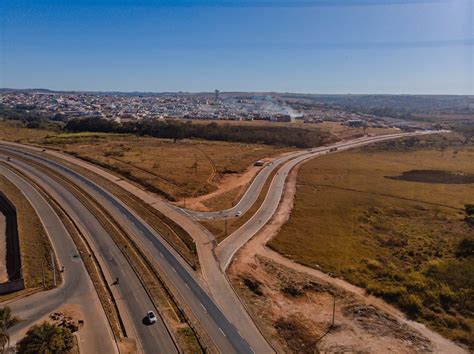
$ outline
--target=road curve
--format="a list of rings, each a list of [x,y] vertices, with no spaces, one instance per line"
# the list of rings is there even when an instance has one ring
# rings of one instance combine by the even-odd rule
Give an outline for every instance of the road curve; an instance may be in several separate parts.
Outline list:
[[[192,212],[178,208],[118,177],[98,167],[71,156],[55,151],[47,151],[42,153],[40,148],[28,147],[28,151],[44,157],[51,156],[65,160],[80,167],[91,171],[105,178],[111,183],[118,185],[166,215],[179,224],[192,236],[195,241],[200,261],[203,276],[215,301],[232,323],[252,346],[255,352],[263,353],[272,352],[271,348],[261,335],[231,287],[224,273],[220,269],[213,252],[215,246],[214,237],[190,216],[199,216]],[[315,154],[329,150],[332,146],[300,151],[277,160],[269,167],[264,168],[254,180],[251,186],[241,201],[233,208],[218,214],[219,215],[233,215],[236,210],[244,210],[246,205],[250,207],[258,196],[256,191],[260,191],[263,185],[273,169],[279,167],[285,162],[300,156],[305,159],[311,157]],[[228,258],[230,260],[237,249],[253,236],[251,229],[249,235],[242,237],[236,237],[232,245],[227,248],[231,251]],[[349,144],[369,138],[360,138],[346,142],[342,142],[338,144]],[[8,147],[25,147],[18,144],[4,142]],[[264,219],[252,218],[254,224],[258,226]],[[390,138],[406,136],[404,133],[392,135]],[[205,218],[213,214],[204,213],[201,217]],[[280,199],[281,194],[276,193],[275,200]],[[429,135],[434,132],[425,132]],[[221,265],[227,263],[222,261]]]
[[[226,353],[236,352],[241,353],[252,353],[254,349],[242,337],[234,325],[227,319],[219,308],[194,278],[190,269],[176,252],[150,227],[137,215],[113,195],[101,187],[74,171],[42,156],[10,146],[2,146],[1,150],[16,154],[20,154],[46,166],[63,175],[94,197],[114,218],[139,244],[146,253],[152,255],[154,260],[159,264],[167,279],[178,292],[181,298],[187,304],[202,326],[207,332],[221,352]],[[263,352],[272,352],[271,347],[266,347],[270,349]]]
[[[187,209],[183,209],[189,215],[199,220],[212,219],[216,219],[228,217],[235,217],[239,210],[243,215],[255,203],[266,181],[273,171],[279,168],[285,163],[293,159],[305,156],[313,156],[318,153],[325,153],[330,149],[336,147],[339,149],[352,146],[358,142],[365,142],[367,143],[379,141],[381,137],[385,137],[383,140],[428,133],[426,132],[416,132],[414,133],[399,133],[380,136],[365,136],[347,141],[343,141],[327,146],[318,147],[310,149],[297,151],[283,156],[262,167],[260,171],[255,177],[250,185],[242,197],[236,205],[228,209],[217,211],[196,211]]]
[[[419,131],[417,132],[394,134],[372,137],[367,137],[356,139],[346,142],[341,142],[327,147],[323,147],[312,149],[303,153],[296,153],[292,159],[287,159],[280,168],[272,181],[265,200],[257,211],[248,221],[219,244],[215,250],[216,256],[223,272],[226,270],[236,252],[262,228],[270,219],[276,211],[282,195],[286,179],[289,173],[293,167],[305,160],[329,153],[342,151],[377,142],[405,137],[438,133],[447,131]],[[258,183],[265,183],[261,181]]]
[[[79,306],[81,317],[84,321],[84,327],[78,332],[79,344],[83,353],[117,353],[118,349],[108,322],[94,287],[80,258],[74,257],[79,254],[71,237],[54,210],[37,190],[23,178],[4,166],[0,165],[0,173],[8,179],[21,190],[38,215],[51,242],[60,266],[64,266],[63,282],[58,288],[40,292],[30,296],[8,302],[15,316],[20,318],[21,322],[10,330],[10,335],[12,339],[12,346],[20,338],[25,330],[33,324],[59,308],[64,306],[73,304]]]
[[[137,340],[137,345],[139,352],[150,353],[178,353],[177,349],[173,340],[170,336],[163,321],[159,318],[156,324],[148,326],[143,323],[147,311],[155,308],[138,277],[120,250],[94,215],[70,192],[60,184],[39,170],[21,161],[13,159],[8,163],[35,181],[55,200],[59,203],[70,217],[74,220],[93,248],[103,270],[111,285],[117,277],[121,283],[112,286],[112,291],[121,313],[128,336]]]

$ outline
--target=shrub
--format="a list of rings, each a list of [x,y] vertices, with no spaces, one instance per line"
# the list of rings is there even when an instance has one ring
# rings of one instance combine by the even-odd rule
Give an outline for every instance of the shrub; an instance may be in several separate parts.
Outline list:
[[[465,207],[465,211],[467,216],[473,216],[474,214],[474,204],[467,204],[463,207]]]
[[[404,310],[410,317],[414,317],[422,310],[423,306],[422,299],[421,301],[420,297],[414,294],[402,294],[404,295],[400,296],[397,302],[399,304],[400,308]]]
[[[21,354],[38,354],[61,353],[65,353],[69,351],[73,348],[73,335],[69,329],[44,322],[43,324],[33,326],[27,331],[26,335],[21,341],[17,343],[17,352]]]
[[[254,293],[259,296],[263,295],[263,293],[260,287],[261,285],[262,284],[258,281],[253,279],[248,278],[244,278],[243,281],[245,286]]]
[[[367,291],[371,294],[381,297],[388,301],[392,301],[396,302],[399,298],[407,293],[407,289],[403,286],[401,286],[396,284],[388,283],[376,282],[372,282],[367,285]]]
[[[439,295],[440,304],[442,305],[445,310],[449,310],[454,303],[456,303],[456,294],[452,291],[450,287],[444,284],[442,284],[440,288],[438,293]]]
[[[474,255],[474,237],[470,236],[471,237],[467,237],[463,238],[459,244],[456,251],[456,256],[459,257],[469,257]]]

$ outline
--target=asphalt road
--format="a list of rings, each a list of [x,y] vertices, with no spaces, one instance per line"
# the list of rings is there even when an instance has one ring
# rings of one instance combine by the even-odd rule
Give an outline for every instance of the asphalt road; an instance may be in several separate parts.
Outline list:
[[[13,158],[10,164],[36,181],[60,204],[67,213],[78,225],[92,246],[104,272],[111,285],[117,277],[121,280],[118,285],[113,285],[112,290],[120,311],[123,315],[125,327],[128,335],[137,340],[137,346],[140,352],[151,353],[177,353],[176,347],[163,322],[159,316],[156,324],[149,326],[143,323],[147,311],[154,309],[155,313],[158,313],[138,277],[120,250],[93,214],[64,187],[40,171],[29,165]]]
[[[236,252],[262,228],[271,218],[276,211],[282,195],[286,179],[289,173],[296,165],[305,160],[324,154],[342,151],[369,144],[377,142],[411,136],[437,133],[439,131],[425,131],[421,132],[404,133],[373,137],[364,137],[346,142],[342,142],[326,147],[315,148],[308,151],[292,154],[293,158],[287,159],[283,163],[272,181],[269,190],[265,199],[261,206],[253,216],[243,225],[219,244],[215,250],[216,256],[222,271],[226,270]],[[260,184],[266,182],[258,180]],[[329,151],[334,148],[338,149],[334,151]]]
[[[237,210],[245,211],[253,204],[266,180],[274,168],[279,168],[286,162],[294,159],[295,164],[316,154],[325,153],[334,146],[329,147],[321,147],[295,153],[276,160],[271,165],[264,168],[256,177],[241,201],[233,208],[225,211],[213,213],[196,213],[173,206],[102,169],[70,156],[53,151],[42,153],[36,148],[36,155],[46,156],[51,155],[68,161],[100,175],[108,180],[129,191],[182,226],[194,239],[198,250],[203,276],[215,301],[247,341],[255,352],[262,353],[272,352],[272,348],[265,341],[246,312],[219,266],[214,256],[215,241],[212,235],[193,219],[201,218],[233,216]],[[282,169],[273,181],[267,198],[264,202],[265,208],[261,208],[237,233],[230,236],[216,249],[221,268],[225,269],[237,250],[260,229],[273,213],[280,199],[287,173],[291,169],[288,163],[286,174]],[[365,143],[374,142],[373,138],[362,138],[345,142],[341,142],[337,145],[340,152],[345,146],[349,148],[365,139]],[[388,138],[395,138],[403,136],[406,134],[396,134]],[[261,213],[266,207],[271,208],[265,213]],[[9,146],[18,146],[9,142]],[[29,146],[29,151],[35,149]],[[59,169],[64,168],[57,165]],[[274,210],[270,207],[275,206]],[[267,199],[272,196],[271,200]]]
[[[81,317],[84,321],[84,326],[79,332],[79,342],[81,349],[84,353],[114,353],[118,352],[114,338],[94,287],[80,258],[75,257],[78,253],[74,243],[57,215],[53,209],[37,190],[21,177],[5,167],[0,165],[0,173],[8,179],[22,191],[38,215],[51,241],[60,265],[65,267],[63,274],[63,283],[57,288],[32,295],[8,303],[14,314],[20,318],[21,322],[9,331],[12,339],[12,346],[16,342],[31,325],[60,307],[71,304],[78,306],[81,313]]]
[[[273,171],[277,169],[285,163],[295,158],[305,156],[311,156],[321,152],[325,152],[334,147],[341,148],[345,146],[350,146],[359,141],[366,141],[377,140],[379,137],[362,137],[345,142],[341,142],[328,146],[319,147],[295,152],[281,157],[262,167],[261,171],[257,174],[245,193],[236,205],[231,208],[225,210],[208,212],[204,211],[185,210],[187,214],[197,219],[217,219],[227,217],[236,217],[236,213],[240,211],[243,215],[255,203],[266,181]],[[392,137],[398,137],[404,133],[398,134],[391,134]]]
[[[83,176],[61,165],[42,156],[26,152],[21,149],[3,146],[2,150],[19,153],[26,157],[43,164],[68,178],[92,195],[102,206],[106,208],[118,223],[138,240],[145,252],[152,255],[155,261],[159,264],[167,279],[196,317],[200,324],[207,332],[221,352],[226,353],[236,352],[241,353],[250,353],[254,350],[241,336],[238,330],[228,320],[214,302],[193,277],[192,272],[170,246],[158,235],[137,215],[113,195]]]

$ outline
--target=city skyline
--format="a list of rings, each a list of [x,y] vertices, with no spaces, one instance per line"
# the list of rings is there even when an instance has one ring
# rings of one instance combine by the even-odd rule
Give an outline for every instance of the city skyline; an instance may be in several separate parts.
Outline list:
[[[473,10],[471,1],[331,1],[265,1],[247,2],[225,1],[103,1],[95,2],[83,0],[68,4],[53,0],[48,0],[40,4],[22,1],[2,5],[0,60],[0,87],[17,88],[40,88],[77,91],[210,92],[217,88],[222,91],[281,92],[344,94],[473,94]]]

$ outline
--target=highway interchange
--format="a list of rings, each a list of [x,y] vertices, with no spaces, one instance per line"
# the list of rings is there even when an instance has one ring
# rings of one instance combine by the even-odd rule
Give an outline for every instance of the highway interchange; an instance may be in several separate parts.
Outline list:
[[[112,218],[111,222],[122,228],[138,245],[145,255],[151,259],[162,279],[172,291],[174,297],[184,304],[190,315],[211,340],[217,351],[224,353],[269,353],[274,351],[255,325],[229,283],[225,274],[225,270],[238,250],[270,220],[280,201],[287,175],[299,163],[313,157],[330,152],[340,151],[375,142],[409,136],[434,133],[433,130],[374,137],[364,137],[327,146],[301,151],[287,155],[262,168],[238,204],[231,209],[219,212],[194,212],[176,207],[97,167],[62,153],[0,141],[0,155],[4,163],[0,168],[0,173],[12,181],[23,192],[35,209],[47,230],[60,264],[65,266],[64,281],[61,287],[24,298],[9,304],[25,320],[13,330],[13,334],[21,332],[27,323],[33,323],[58,307],[71,302],[82,304],[86,324],[94,324],[83,333],[84,340],[80,347],[85,352],[116,352],[117,348],[103,311],[83,265],[70,255],[78,254],[75,246],[58,217],[37,189],[41,189],[63,208],[90,243],[103,271],[110,283],[120,277],[120,283],[110,287],[117,303],[127,335],[136,340],[138,352],[153,353],[157,352],[170,353],[178,351],[175,340],[166,325],[160,318],[156,325],[144,326],[143,319],[147,311],[154,308],[147,291],[127,259],[94,214],[67,188],[44,172],[45,168],[65,178],[103,207]],[[194,239],[197,248],[201,269],[202,281],[170,245],[134,211],[105,188],[80,173],[82,168],[99,174],[110,182],[122,187],[158,210],[183,227]],[[265,183],[274,170],[277,170],[264,201],[258,210],[247,222],[218,245],[212,234],[202,227],[196,220],[232,217],[239,211],[245,213],[255,202]],[[59,158],[78,167],[73,169],[60,162]],[[99,332],[101,340],[96,340]],[[86,305],[93,303],[95,307]]]

